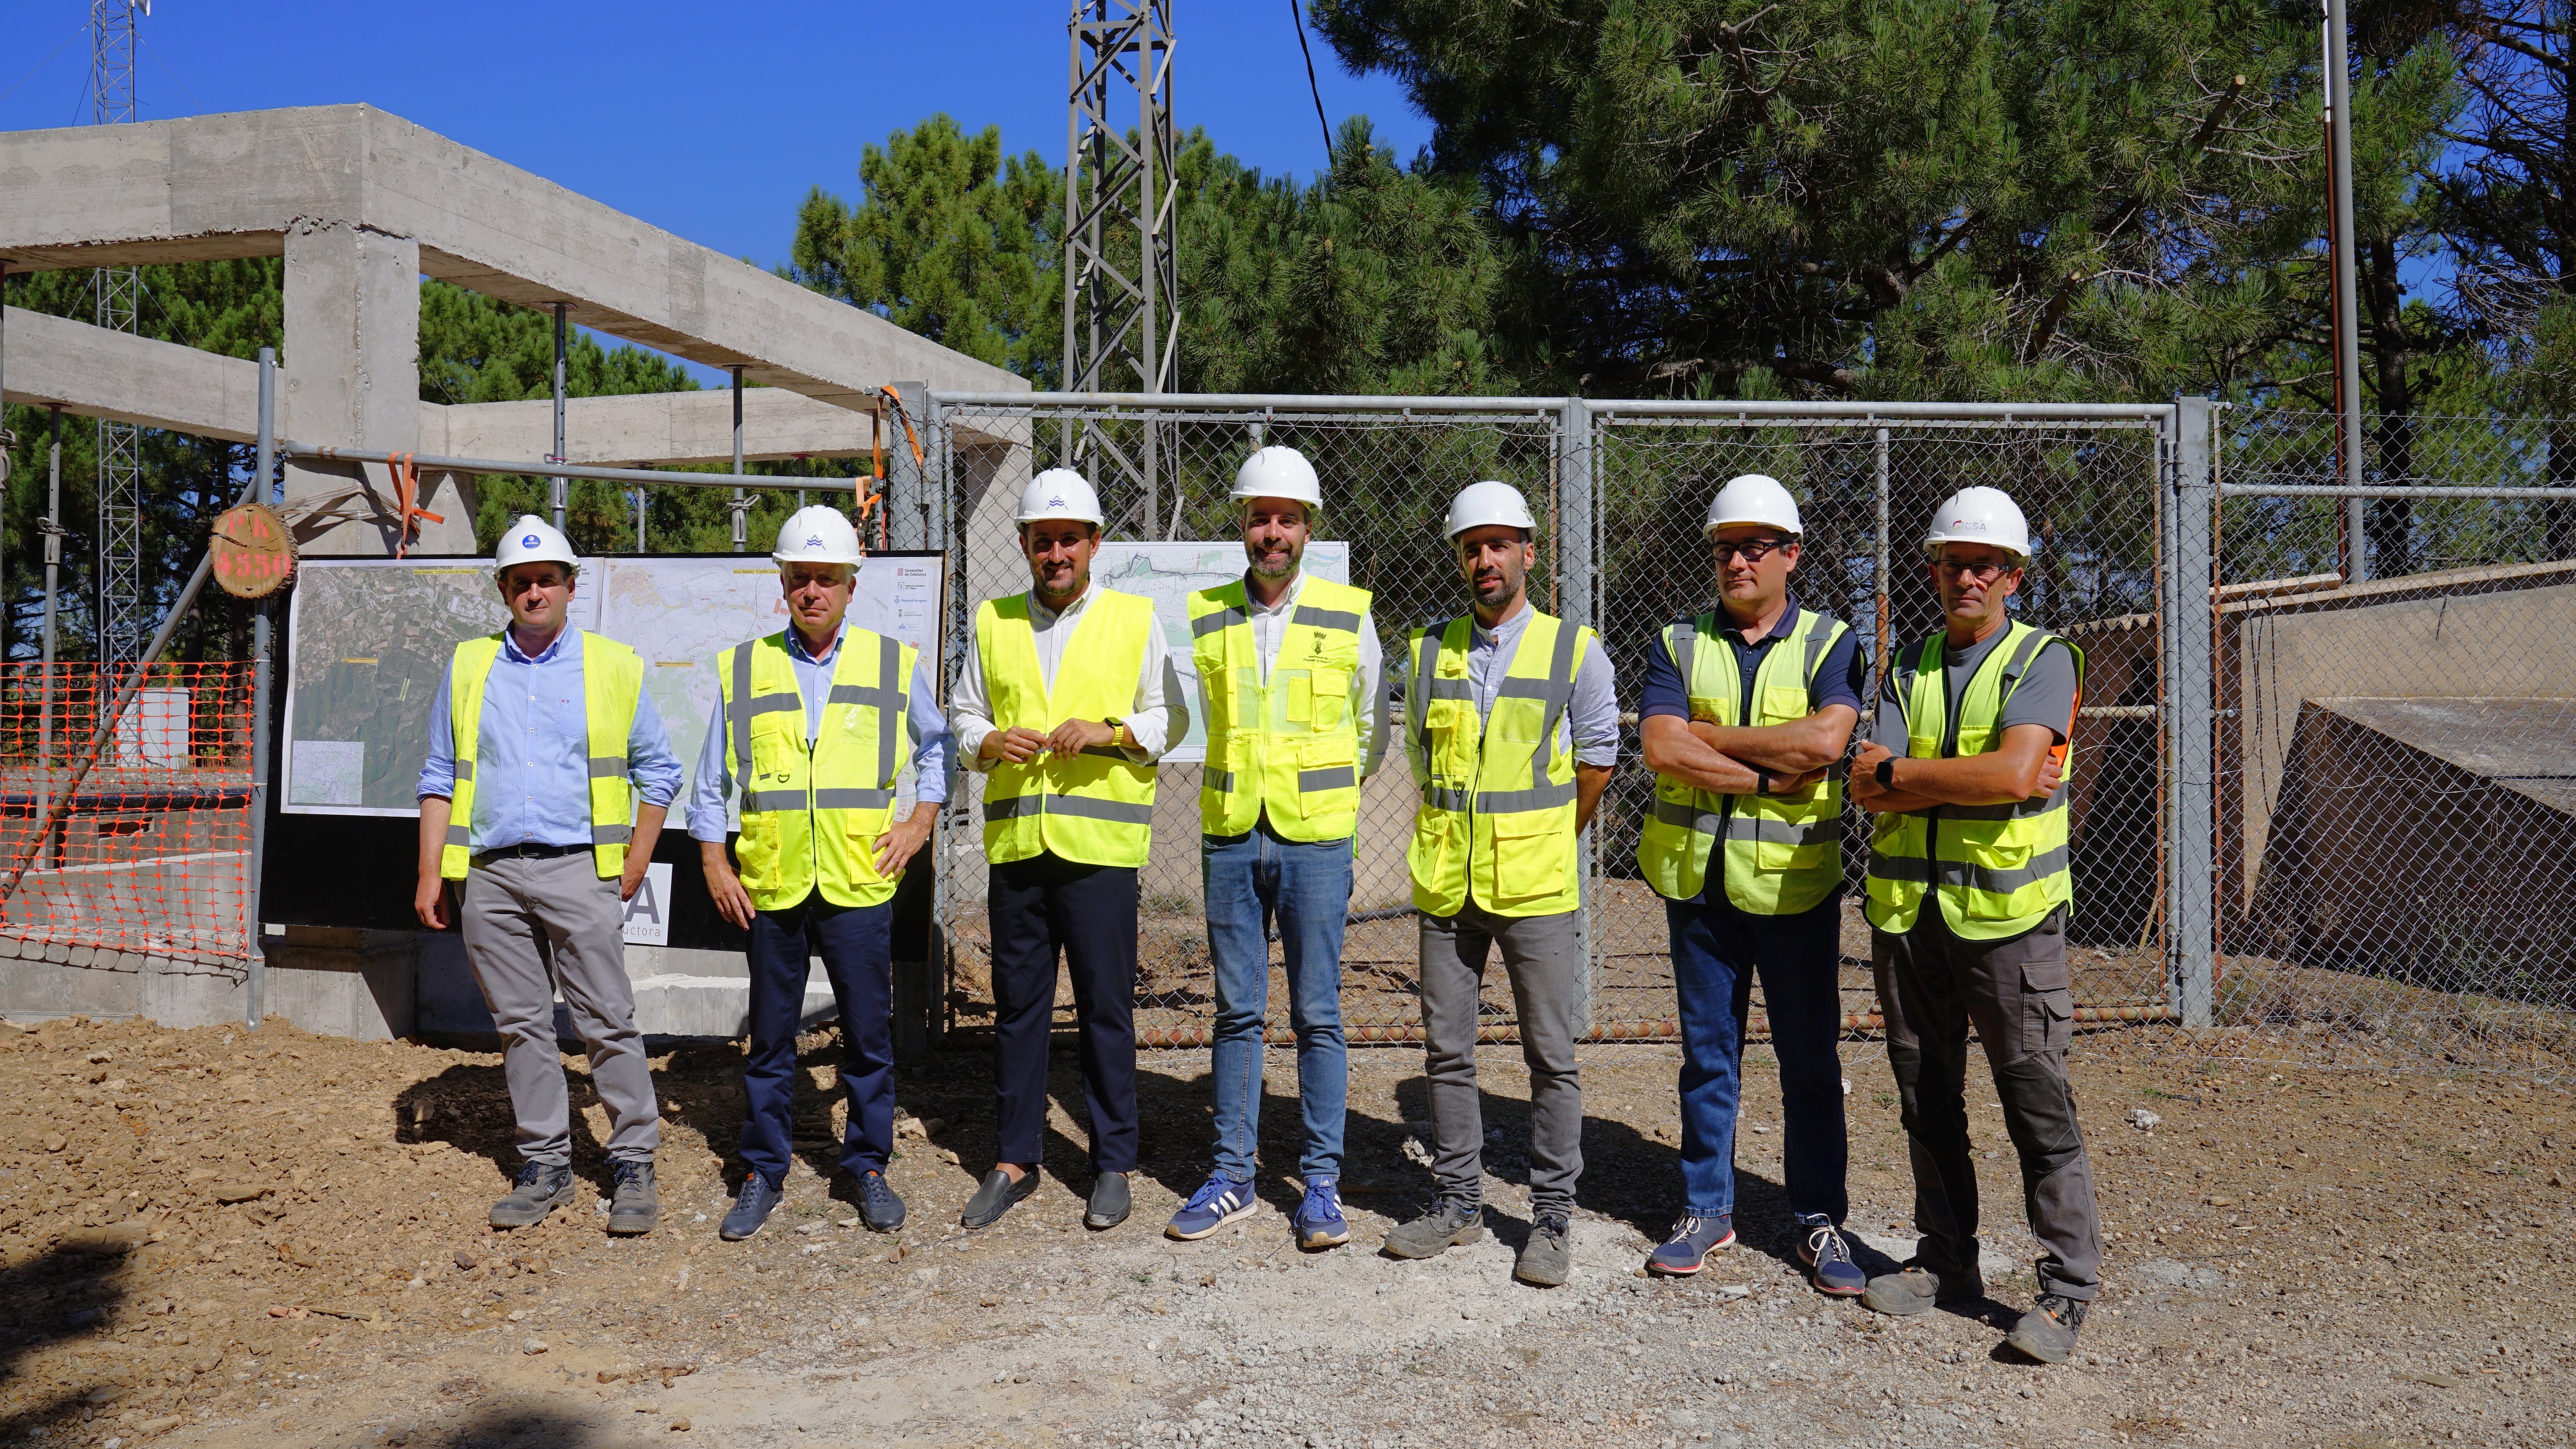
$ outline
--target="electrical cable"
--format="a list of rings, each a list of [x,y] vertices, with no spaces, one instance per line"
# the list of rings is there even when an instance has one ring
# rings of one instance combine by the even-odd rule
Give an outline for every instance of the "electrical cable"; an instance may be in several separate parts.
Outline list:
[[[0,100],[5,100],[25,85],[27,81],[58,57],[72,41],[88,31],[87,23],[83,22],[72,31],[56,49],[9,86],[8,90],[0,91]]]
[[[1303,26],[1300,0],[1288,0],[1306,70],[1320,128],[1323,134],[1328,173],[1333,163],[1331,130],[1322,105],[1311,53]]]

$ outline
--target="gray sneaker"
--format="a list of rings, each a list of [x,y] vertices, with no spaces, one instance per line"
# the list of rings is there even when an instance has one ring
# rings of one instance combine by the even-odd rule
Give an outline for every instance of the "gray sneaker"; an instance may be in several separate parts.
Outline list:
[[[531,1226],[544,1220],[551,1212],[572,1202],[576,1194],[569,1166],[551,1166],[530,1162],[523,1166],[511,1192],[493,1205],[488,1214],[488,1221],[493,1227],[514,1228]]]
[[[1484,1235],[1480,1204],[1444,1197],[1427,1214],[1390,1230],[1384,1242],[1384,1251],[1397,1258],[1420,1259],[1436,1256],[1450,1247],[1475,1242]]]
[[[614,1164],[615,1184],[608,1215],[608,1232],[618,1235],[637,1235],[652,1232],[658,1226],[658,1198],[655,1186],[654,1163],[648,1159],[640,1162],[620,1161]]]
[[[1538,1217],[1517,1261],[1514,1276],[1521,1281],[1540,1286],[1562,1286],[1570,1273],[1570,1224],[1565,1216],[1551,1213]]]

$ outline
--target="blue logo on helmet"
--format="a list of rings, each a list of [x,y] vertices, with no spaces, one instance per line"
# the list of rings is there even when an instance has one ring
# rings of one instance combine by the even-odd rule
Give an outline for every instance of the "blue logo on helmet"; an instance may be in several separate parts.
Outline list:
[[[538,536],[532,533],[524,536],[520,541],[523,547],[537,547],[540,541]]]
[[[813,548],[819,548],[823,547],[823,541],[817,536],[809,536],[807,542],[807,546]]]
[[[1060,496],[1050,497],[1048,506],[1053,507],[1061,507],[1065,506],[1065,500]]]

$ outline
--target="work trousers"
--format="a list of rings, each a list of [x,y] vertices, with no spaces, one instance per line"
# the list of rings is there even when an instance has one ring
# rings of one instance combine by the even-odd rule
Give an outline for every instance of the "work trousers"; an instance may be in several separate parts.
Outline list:
[[[1270,970],[1268,928],[1275,919],[1283,951],[1292,1030],[1296,1039],[1303,1140],[1299,1172],[1308,1179],[1339,1177],[1343,1152],[1348,1063],[1340,1006],[1341,958],[1353,873],[1353,841],[1291,842],[1271,832],[1266,814],[1253,832],[1233,837],[1203,837],[1202,860],[1215,1004],[1212,1074],[1215,1086],[1216,1170],[1236,1182],[1254,1177],[1265,1052],[1264,1031]]]
[[[1420,1000],[1426,1046],[1426,1073],[1434,1136],[1432,1168],[1441,1198],[1480,1203],[1484,1136],[1474,1054],[1479,1028],[1479,993],[1489,953],[1498,945],[1513,993],[1522,1051],[1530,1075],[1531,1119],[1529,1186],[1533,1216],[1570,1214],[1582,1166],[1580,1082],[1573,1041],[1584,961],[1576,912],[1524,917],[1493,916],[1469,899],[1454,917],[1422,917],[1419,934]]]
[[[591,850],[551,857],[493,857],[473,863],[462,886],[458,920],[473,973],[505,1044],[504,1061],[520,1154],[530,1163],[559,1168],[570,1163],[570,1116],[567,1084],[559,1053],[553,1006],[558,990],[588,1054],[592,1081],[612,1126],[606,1154],[615,1161],[650,1162],[658,1145],[658,1109],[642,1037],[634,1025],[634,1000],[622,957],[623,908],[616,880],[598,877]]]
[[[988,904],[996,1010],[997,1160],[1032,1167],[1043,1161],[1049,1041],[1059,955],[1070,977],[1090,1135],[1090,1161],[1097,1172],[1130,1172],[1138,1166],[1139,1140],[1133,1007],[1137,949],[1138,871],[1131,867],[1093,866],[1045,854],[988,868]]]
[[[2062,909],[2023,936],[1997,941],[1964,941],[1948,928],[1936,899],[1926,899],[1913,929],[1903,936],[1874,933],[1875,976],[1915,1183],[1919,1265],[1939,1276],[1947,1293],[1979,1285],[1978,1190],[1964,1100],[1968,1029],[1973,1024],[1990,1067],[2020,1169],[2029,1224],[2044,1251],[2036,1267],[2040,1292],[2088,1302],[2098,1290],[2101,1242],[2095,1193],[2064,1062],[2073,1026]]]
[[[792,1148],[793,1095],[797,1076],[796,1044],[812,957],[820,956],[839,1011],[843,1047],[838,1072],[847,1106],[840,1165],[853,1174],[884,1170],[892,1151],[895,1086],[891,1020],[891,901],[867,907],[834,905],[815,892],[793,907],[755,913],[747,952],[750,975],[749,1052],[745,1070],[746,1112],[739,1151],[747,1166],[773,1185],[783,1182]]]
[[[1712,879],[1704,903],[1665,901],[1684,1054],[1678,1089],[1685,1212],[1700,1217],[1731,1216],[1736,1204],[1733,1164],[1751,989],[1758,974],[1781,1084],[1784,1182],[1790,1211],[1797,1216],[1823,1215],[1838,1225],[1847,1217],[1847,1141],[1838,1046],[1842,1013],[1838,990],[1840,902],[1834,898],[1792,916],[1746,913],[1725,899],[1723,886]]]

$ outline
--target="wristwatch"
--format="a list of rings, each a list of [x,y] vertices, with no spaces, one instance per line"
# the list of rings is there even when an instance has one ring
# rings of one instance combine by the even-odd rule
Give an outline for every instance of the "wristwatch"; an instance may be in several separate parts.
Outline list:
[[[1120,747],[1120,736],[1125,727],[1125,717],[1107,717],[1103,721],[1111,731],[1111,746]]]
[[[1771,792],[1772,775],[1770,771],[1756,765],[1753,770],[1757,778],[1757,785],[1756,792],[1757,796],[1768,796]]]
[[[1874,779],[1881,788],[1893,790],[1892,769],[1896,756],[1891,755],[1878,762],[1873,772]]]

